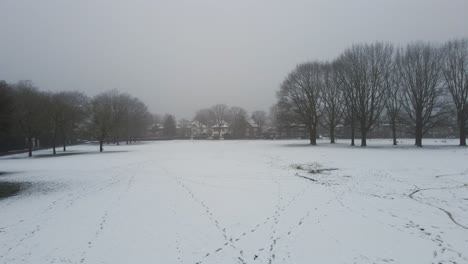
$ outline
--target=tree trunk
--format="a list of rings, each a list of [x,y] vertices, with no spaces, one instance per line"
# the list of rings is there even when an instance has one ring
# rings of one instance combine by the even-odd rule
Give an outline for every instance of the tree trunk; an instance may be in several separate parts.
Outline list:
[[[354,111],[355,110],[351,109],[351,119],[350,117],[351,125],[351,146],[355,146],[355,124],[354,115]]]
[[[98,141],[100,142],[100,152],[103,152],[103,140]]]
[[[361,147],[363,147],[367,146],[367,132],[366,125],[364,120],[365,119],[361,120],[360,124],[361,138]]]
[[[127,145],[132,142],[131,141],[129,130],[129,123],[128,118],[127,116],[127,120],[126,133],[126,143]]]
[[[335,143],[335,129],[334,125],[330,125],[329,134],[330,132],[330,143],[333,144]]]
[[[65,153],[66,149],[66,139],[67,139],[65,134],[66,133],[62,131],[63,137],[63,150]]]
[[[28,137],[28,156],[31,157],[32,157],[33,143],[32,137]]]
[[[315,126],[309,126],[309,133],[310,143],[311,145],[315,145],[317,144],[316,141],[316,130]]]
[[[58,131],[54,130],[54,134],[52,140],[53,155],[56,155],[56,138],[57,132]]]
[[[366,129],[361,129],[361,147],[363,147],[367,146],[367,131],[364,130]]]
[[[466,119],[464,113],[459,113],[458,116],[459,135],[460,139],[460,146],[466,146],[466,126],[465,121]]]
[[[415,145],[419,147],[422,147],[422,127],[421,125],[417,125],[416,127],[415,136]]]
[[[460,139],[460,146],[466,146],[466,128],[463,124],[462,127],[461,125],[459,129]]]
[[[392,131],[393,141],[393,145],[396,146],[397,144],[396,126],[396,124],[394,120],[392,123]]]

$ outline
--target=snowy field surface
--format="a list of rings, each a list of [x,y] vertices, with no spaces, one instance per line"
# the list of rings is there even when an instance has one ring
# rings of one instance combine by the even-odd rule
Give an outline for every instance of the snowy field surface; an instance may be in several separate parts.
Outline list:
[[[96,145],[71,146],[67,156],[49,157],[50,151],[37,151],[34,158],[26,158],[24,154],[0,158],[0,182],[24,182],[22,193],[0,200],[0,263],[162,263],[218,263],[289,263],[293,264],[330,263],[468,263],[468,149],[457,147],[457,140],[425,140],[423,149],[413,147],[410,140],[394,149],[390,140],[370,140],[367,148],[349,147],[347,141],[333,146],[324,142],[313,148],[304,141],[226,141],[175,141],[147,142],[133,145],[105,146],[105,153],[98,153]]]

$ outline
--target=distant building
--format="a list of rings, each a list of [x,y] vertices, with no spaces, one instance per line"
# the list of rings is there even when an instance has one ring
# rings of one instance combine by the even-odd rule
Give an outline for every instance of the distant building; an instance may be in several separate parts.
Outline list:
[[[205,139],[209,137],[210,135],[210,129],[205,125],[198,121],[193,121],[190,128],[191,130],[191,135],[190,137],[194,139]]]
[[[225,138],[223,137],[227,134],[232,134],[232,132],[229,124],[228,123],[223,121],[219,124],[216,124],[211,127],[211,132],[212,132],[211,136],[214,138]]]

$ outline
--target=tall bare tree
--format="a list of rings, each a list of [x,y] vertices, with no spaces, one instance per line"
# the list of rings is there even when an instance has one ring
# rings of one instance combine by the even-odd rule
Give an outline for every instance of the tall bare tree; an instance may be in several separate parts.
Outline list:
[[[4,81],[0,81],[0,136],[8,134],[11,130],[13,124],[13,120],[12,116],[14,111],[14,102],[13,91],[9,84]]]
[[[14,119],[18,122],[20,129],[27,140],[28,152],[29,157],[32,157],[33,145],[33,139],[37,139],[43,133],[46,121],[46,111],[43,110],[47,108],[47,99],[46,95],[38,90],[31,81],[20,81],[14,86],[15,88],[14,92],[15,102],[14,106],[15,108],[14,115],[15,115]]]
[[[367,146],[367,134],[377,123],[384,108],[385,92],[387,80],[391,77],[393,46],[390,44],[377,42],[372,44],[355,45],[345,51],[339,58],[340,70],[340,82],[345,86],[345,93],[352,113],[359,125],[361,136],[361,146]]]
[[[451,95],[455,112],[457,117],[457,123],[459,128],[460,146],[466,146],[466,133],[468,118],[468,39],[461,39],[447,42],[443,48],[444,57],[443,66],[443,74],[446,86]]]
[[[72,134],[76,134],[79,130],[83,129],[82,124],[87,117],[89,112],[89,98],[81,92],[59,92],[51,95],[52,109],[51,117],[56,128],[54,128],[53,146],[55,146],[55,140],[58,131],[60,132],[62,139],[63,151],[66,151],[67,143]],[[54,148],[54,155],[55,153],[55,147]]]
[[[334,61],[333,65],[334,71],[336,75],[337,81],[338,86],[341,91],[343,95],[344,100],[343,113],[343,121],[344,125],[349,125],[351,133],[351,146],[355,146],[356,114],[355,116],[356,108],[356,93],[355,86],[351,85],[352,81],[350,74],[347,74],[347,72],[351,66],[351,64],[346,57],[342,54],[339,58]]]
[[[289,108],[290,107],[285,106],[281,101],[279,101],[270,108],[268,119],[269,122],[275,129],[278,137],[282,137],[283,133],[287,127],[289,127],[294,119],[293,116],[294,115]]]
[[[211,107],[211,112],[212,112],[215,123],[215,125],[218,130],[219,138],[221,138],[221,130],[222,128],[225,124],[227,115],[229,114],[227,105],[223,104],[218,104]]]
[[[400,117],[402,108],[402,98],[401,79],[396,67],[396,64],[394,63],[392,68],[392,72],[391,76],[388,80],[385,98],[386,98],[385,103],[385,107],[387,118],[392,127],[392,131],[393,145],[397,146],[397,134],[396,132]]]
[[[286,78],[283,82],[277,95],[279,100],[279,103],[293,112],[296,121],[307,126],[309,132],[310,142],[311,145],[316,145],[317,127],[323,106],[321,92],[323,85],[323,74],[321,63],[317,62],[299,64]]]
[[[341,88],[339,84],[339,79],[336,72],[335,68],[331,63],[327,63],[322,66],[324,73],[324,86],[322,91],[323,99],[323,117],[322,119],[325,127],[328,128],[330,137],[330,143],[335,143],[335,130],[338,125],[342,121],[343,113],[345,106],[343,90]]]
[[[267,115],[265,111],[257,110],[255,111],[253,111],[251,115],[251,119],[254,121],[257,126],[257,136],[261,136],[263,131],[263,129],[267,121]]]
[[[177,125],[176,120],[174,116],[170,114],[166,114],[164,118],[164,136],[171,138],[172,138],[175,136],[176,136]]]
[[[444,112],[441,97],[443,93],[443,87],[441,82],[442,64],[441,50],[429,43],[419,42],[407,45],[406,49],[402,49],[397,53],[396,62],[401,79],[402,95],[402,106],[406,114],[408,120],[406,120],[407,124],[411,126],[414,132],[416,146],[422,147],[422,138],[427,131],[441,121],[441,117]]]
[[[119,121],[120,121],[118,130],[117,132],[119,136],[122,132],[125,136],[126,144],[130,144],[133,140],[134,141],[139,137],[144,136],[149,129],[154,117],[149,112],[146,105],[139,99],[128,94],[121,94],[119,97],[120,110],[122,117]]]
[[[212,110],[213,109],[205,108],[197,111],[193,120],[193,121],[197,121],[202,124],[209,127],[215,124],[215,120],[214,114]]]
[[[247,111],[240,107],[234,106],[229,109],[229,115],[228,113],[229,118],[227,120],[230,124],[231,129],[233,138],[241,138],[245,137],[247,126]]]
[[[103,150],[103,145],[104,141],[108,139],[111,134],[113,130],[118,124],[120,119],[121,119],[118,106],[119,92],[115,90],[111,90],[97,95],[92,99],[91,104],[89,130],[92,136],[98,140],[100,145],[99,149],[101,153]]]

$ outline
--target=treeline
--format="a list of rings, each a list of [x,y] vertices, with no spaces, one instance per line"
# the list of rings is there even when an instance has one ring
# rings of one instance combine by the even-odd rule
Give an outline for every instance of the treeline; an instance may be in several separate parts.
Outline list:
[[[26,146],[30,157],[35,146],[39,145],[39,140],[43,146],[52,147],[53,154],[56,154],[56,149],[60,144],[65,152],[68,142],[75,142],[79,139],[93,139],[98,141],[100,145],[99,149],[103,152],[103,145],[105,141],[117,143],[122,140],[130,143],[141,136],[145,134],[153,118],[144,103],[131,95],[113,90],[99,94],[91,98],[80,92],[49,92],[41,91],[29,81],[21,81],[13,85],[0,80],[0,144],[4,150],[15,149]]]
[[[335,143],[335,133],[338,126],[346,126],[351,128],[351,145],[354,145],[355,134],[360,132],[361,146],[365,146],[368,133],[379,123],[386,122],[392,126],[393,136],[393,144],[397,145],[396,132],[397,126],[403,127],[415,137],[415,145],[421,147],[423,137],[431,128],[442,125],[451,117],[456,116],[460,139],[460,145],[466,146],[466,133],[468,117],[468,39],[449,41],[442,45],[420,42],[409,44],[405,47],[395,48],[393,44],[380,42],[354,45],[347,49],[334,60],[330,62],[314,61],[300,64],[286,77],[277,93],[278,102],[273,109],[277,122],[289,123],[293,122],[306,125],[310,136],[310,144],[315,145],[318,125],[328,128],[331,143]]]
[[[233,139],[239,139],[248,137],[253,138],[262,138],[262,130],[267,123],[268,119],[267,113],[265,111],[259,110],[254,111],[249,115],[248,111],[241,107],[237,106],[229,106],[225,104],[216,104],[209,108],[204,108],[197,111],[193,119],[194,123],[193,126],[198,126],[203,125],[210,129],[215,130],[214,134],[218,133],[212,138],[220,138],[222,129],[224,128],[228,128],[227,137]],[[249,136],[249,129],[253,130]]]

